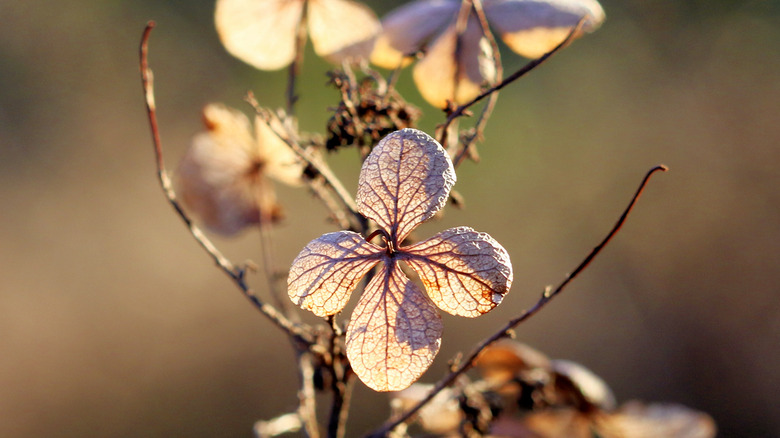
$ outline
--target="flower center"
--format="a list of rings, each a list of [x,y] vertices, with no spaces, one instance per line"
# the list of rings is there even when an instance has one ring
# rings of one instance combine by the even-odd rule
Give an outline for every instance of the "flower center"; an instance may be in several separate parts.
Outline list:
[[[389,257],[394,257],[397,251],[393,242],[393,241],[386,231],[382,229],[377,229],[368,236],[366,240],[370,242],[372,239],[378,235],[381,235],[384,243],[385,243],[385,247],[386,253]]]

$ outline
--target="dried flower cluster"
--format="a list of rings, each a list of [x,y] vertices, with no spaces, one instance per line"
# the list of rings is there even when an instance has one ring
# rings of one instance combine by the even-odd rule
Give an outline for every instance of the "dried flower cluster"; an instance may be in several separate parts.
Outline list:
[[[483,85],[496,81],[491,49],[474,4],[458,0],[418,0],[392,11],[381,23],[366,5],[347,0],[217,0],[214,23],[227,51],[259,69],[269,70],[281,68],[293,62],[303,48],[295,41],[308,33],[318,54],[334,62],[367,60],[383,67],[394,68],[408,63],[406,56],[422,51],[427,54],[415,66],[413,76],[424,98],[434,106],[445,107],[449,101],[463,102],[479,94]],[[183,201],[211,230],[232,235],[244,227],[279,220],[281,210],[267,176],[288,184],[299,185],[302,167],[294,155],[274,133],[257,120],[253,139],[245,115],[213,105],[203,110],[208,133],[197,136],[180,166],[178,179]],[[341,90],[342,99],[328,123],[325,147],[329,150],[355,145],[365,157],[374,143],[393,131],[414,126],[420,111],[410,105],[376,73],[357,84],[342,72],[331,75],[332,83]],[[582,32],[594,31],[604,19],[604,12],[596,0],[482,0],[483,13],[511,49],[525,56],[540,56],[559,43],[583,19]],[[459,17],[465,17],[465,27],[459,25]]]
[[[350,0],[216,0],[215,23],[220,37],[229,53],[262,70],[290,67],[286,112],[264,109],[249,95],[255,111],[254,123],[243,112],[213,103],[203,109],[204,132],[197,133],[179,165],[174,192],[163,165],[146,45],[152,25],[148,26],[141,46],[141,67],[160,180],[166,196],[202,246],[252,303],[292,339],[301,373],[298,410],[257,425],[258,436],[271,436],[302,429],[311,437],[319,437],[315,390],[328,390],[334,395],[327,436],[342,438],[353,375],[376,391],[402,391],[393,397],[394,418],[374,433],[379,436],[407,436],[407,426],[416,419],[426,432],[444,436],[571,437],[712,437],[715,423],[705,415],[679,406],[630,403],[618,408],[606,383],[576,363],[552,360],[529,347],[503,339],[522,321],[536,313],[582,271],[617,232],[651,175],[664,166],[652,168],[614,229],[557,288],[546,291],[537,302],[479,345],[464,361],[453,360],[452,371],[435,385],[414,384],[431,365],[441,346],[443,325],[437,308],[455,316],[479,317],[502,303],[513,282],[513,271],[508,252],[490,236],[467,227],[450,228],[425,240],[409,243],[411,231],[440,212],[450,198],[460,158],[471,156],[492,109],[488,102],[472,128],[460,129],[453,122],[486,95],[495,103],[496,91],[534,68],[574,38],[598,28],[605,16],[597,0],[417,0],[397,8],[380,22],[368,7]],[[281,211],[271,180],[294,186],[307,186],[342,229],[311,240],[293,261],[287,276],[287,297],[298,306],[328,320],[330,327],[321,328],[300,322],[292,307],[286,315],[249,289],[244,270],[223,256],[187,215],[191,213],[211,231],[231,236],[250,226],[265,226],[281,219]],[[299,133],[295,117],[295,82],[307,37],[317,54],[343,67],[328,74],[341,97],[326,125],[326,137]],[[414,128],[421,113],[394,88],[395,72],[389,80],[367,66],[368,60],[381,67],[395,69],[416,63],[411,74],[424,100],[445,110],[446,121],[436,130],[439,141]],[[355,145],[362,161],[356,199],[345,189],[324,160],[325,150],[334,152]],[[502,70],[493,31],[517,54],[538,58],[505,79],[495,77]],[[284,277],[264,263],[270,292],[281,310],[286,299],[276,279]],[[343,310],[355,289],[362,291],[344,334],[336,317]],[[474,365],[482,375],[472,383],[465,374]]]
[[[332,62],[367,59],[381,67],[393,69],[409,63],[413,55],[422,51],[426,54],[415,66],[413,76],[423,97],[432,105],[443,108],[448,100],[461,103],[477,95],[485,83],[493,83],[496,79],[491,46],[486,37],[488,30],[484,28],[472,3],[459,0],[419,0],[400,7],[386,16],[380,24],[373,13],[363,5],[348,0],[218,0],[215,18],[218,33],[228,51],[249,64],[264,70],[279,69],[292,63],[297,54],[296,36],[307,27],[316,53]],[[526,57],[539,57],[564,40],[573,27],[583,20],[582,32],[591,32],[599,27],[606,15],[597,0],[481,0],[484,15],[510,49]]]
[[[475,363],[481,378],[454,389],[442,391],[420,411],[416,420],[426,432],[442,436],[470,436],[591,438],[595,436],[607,438],[707,438],[715,436],[716,430],[713,419],[708,415],[677,404],[647,404],[637,401],[630,401],[618,407],[611,390],[604,381],[580,364],[564,360],[552,360],[540,352],[524,344],[511,340],[502,340],[485,349]],[[402,412],[421,400],[430,390],[432,386],[418,383],[393,395],[392,409]],[[396,429],[395,436],[407,435],[404,429]]]
[[[414,106],[407,103],[397,91],[389,86],[381,76],[374,74],[361,80],[355,88],[353,78],[344,72],[336,71],[330,73],[331,82],[341,93],[342,99],[327,124],[327,140],[325,146],[330,151],[349,146],[356,146],[364,157],[377,142],[392,132],[405,128],[415,128],[417,120],[420,116],[420,110]]]
[[[480,94],[483,84],[496,82],[492,48],[486,37],[486,33],[472,5],[456,0],[419,0],[398,8],[383,19],[383,28],[371,56],[371,61],[382,67],[393,68],[403,64],[405,57],[424,50],[425,55],[414,67],[414,79],[423,97],[434,106],[445,107],[447,100],[463,103]],[[526,57],[535,58],[543,55],[565,39],[567,35],[581,20],[585,20],[581,31],[590,32],[598,28],[605,16],[597,0],[482,0],[486,20],[493,26],[510,49]],[[460,21],[462,7],[467,7],[466,19]]]

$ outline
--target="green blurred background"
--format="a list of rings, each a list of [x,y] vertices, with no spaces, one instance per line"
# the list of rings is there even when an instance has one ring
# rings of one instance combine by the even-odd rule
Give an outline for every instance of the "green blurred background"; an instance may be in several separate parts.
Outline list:
[[[448,209],[445,219],[420,228],[423,237],[450,226],[467,225],[490,233],[510,251],[515,270],[515,285],[501,307],[476,321],[446,316],[443,349],[423,381],[435,381],[457,351],[466,350],[535,300],[545,285],[559,282],[610,228],[647,169],[662,162],[672,170],[656,177],[620,235],[573,285],[544,311],[517,329],[518,338],[555,357],[580,361],[610,383],[619,400],[675,401],[712,414],[723,436],[780,437],[780,169],[780,1],[727,1],[603,0],[608,19],[600,30],[576,43],[503,93],[481,148],[482,163],[461,166],[457,188],[468,202],[465,210]],[[223,52],[212,25],[213,1],[38,1],[0,0],[0,247],[0,437],[250,436],[253,422],[294,410],[296,377],[291,348],[272,325],[258,314],[198,247],[161,196],[156,179],[137,66],[137,44],[147,19],[158,20],[150,48],[163,141],[172,168],[200,126],[199,109],[209,101],[241,106],[243,93],[251,88],[265,106],[283,106],[284,72],[257,72]],[[333,228],[307,191],[279,188],[289,219],[274,233],[278,266],[287,265],[308,241]],[[301,84],[301,128],[321,132],[338,95],[324,86],[326,66],[308,51]],[[358,385],[350,430],[353,437],[375,426],[387,415],[386,397]],[[250,231],[237,240],[216,239],[232,260],[260,259],[258,234]],[[356,187],[358,158],[351,150],[329,158],[351,191]],[[431,131],[442,115],[422,102],[406,71],[399,88],[426,112],[421,128]],[[506,71],[517,69],[525,61],[504,50]],[[392,5],[376,1],[373,5],[382,14]]]

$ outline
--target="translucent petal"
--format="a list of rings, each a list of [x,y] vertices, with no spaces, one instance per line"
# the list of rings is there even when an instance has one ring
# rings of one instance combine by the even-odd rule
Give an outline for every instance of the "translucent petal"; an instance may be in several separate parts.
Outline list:
[[[295,42],[298,26],[301,20],[304,4],[303,0],[216,0],[215,21],[217,31],[223,44],[229,53],[256,68],[264,70],[274,70],[282,68],[290,64],[295,57]]]
[[[394,244],[401,242],[417,225],[431,217],[443,207],[456,178],[452,163],[444,149],[431,137],[421,131],[407,128],[390,134],[380,141],[364,163],[360,174],[357,198],[358,209],[361,213],[374,221],[389,233]]]
[[[512,267],[508,253],[500,244],[487,234],[477,232],[467,227],[458,227],[446,230],[427,240],[405,248],[399,254],[399,258],[406,261],[416,272],[425,286],[428,295],[439,308],[454,315],[469,317],[477,317],[489,311],[499,304],[512,285]]]
[[[354,59],[369,59],[375,38],[381,28],[380,22],[371,9],[362,4],[346,0],[310,0],[308,4],[308,12],[307,19],[310,36],[316,53],[321,56],[333,62]]]
[[[194,137],[192,144],[183,157],[176,172],[177,191],[187,209],[201,219],[210,230],[227,235],[235,234],[246,226],[277,217],[279,210],[271,183],[262,177],[255,143],[248,118],[242,113],[219,104],[210,104],[203,109],[203,119],[207,129]]]
[[[377,40],[370,59],[374,64],[386,68],[395,68],[402,64],[404,56],[417,52],[432,40],[450,23],[455,21],[461,2],[452,0],[421,0],[404,5],[394,10],[384,17],[382,21],[382,30]]]
[[[717,433],[715,422],[709,415],[678,404],[644,404],[637,401],[632,401],[626,403],[612,415],[598,422],[596,429],[598,435],[607,438],[645,438],[658,437],[681,438],[714,438]]]
[[[519,430],[525,433],[529,436],[550,437],[583,438],[594,438],[594,432],[592,423],[588,415],[572,408],[564,407],[566,408],[538,410],[530,413],[522,419],[524,420],[504,425],[505,429],[508,425],[511,430]]]
[[[347,230],[325,234],[307,244],[293,262],[288,279],[288,294],[291,300],[302,308],[309,310],[319,316],[327,316],[335,314],[342,310],[352,292],[365,274],[378,263],[384,253],[383,249],[369,243],[359,234]]]
[[[403,273],[394,260],[389,260],[368,285],[354,311],[346,333],[347,355],[354,371],[365,384],[376,391],[397,391],[405,388],[418,379],[431,364],[440,347],[442,330],[441,320],[432,303]]]
[[[484,0],[484,9],[489,22],[498,32],[506,44],[515,52],[525,57],[536,58],[541,56],[563,41],[574,26],[584,17],[588,17],[581,31],[588,32],[596,31],[605,18],[605,13],[597,0]]]
[[[279,119],[273,119],[272,124],[274,131],[268,124],[258,117],[255,117],[255,132],[259,158],[265,165],[264,171],[267,176],[275,180],[291,186],[299,186],[303,183],[302,178],[304,163],[300,157],[274,132],[283,132],[283,128]]]
[[[551,363],[552,369],[555,375],[556,389],[559,397],[565,397],[569,399],[577,400],[578,405],[586,406],[586,408],[595,408],[610,412],[616,408],[616,401],[612,391],[604,380],[582,365],[572,361],[564,360],[553,360]]]
[[[461,46],[457,47],[458,38],[455,24],[450,25],[430,46],[425,56],[414,66],[413,77],[421,94],[431,105],[441,108],[445,108],[447,100],[463,103],[475,97],[481,92],[483,83],[494,81],[495,75],[490,47],[486,40],[476,17],[472,14],[469,18],[466,29],[461,37]]]

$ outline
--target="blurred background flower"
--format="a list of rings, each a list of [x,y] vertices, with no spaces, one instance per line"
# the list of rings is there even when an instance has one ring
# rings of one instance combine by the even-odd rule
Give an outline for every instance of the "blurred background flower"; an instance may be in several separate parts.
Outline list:
[[[422,59],[416,64],[412,73],[421,95],[433,106],[444,108],[448,100],[463,104],[481,93],[483,85],[494,83],[496,79],[493,51],[474,7],[459,0],[419,0],[401,6],[382,18],[382,28],[371,56],[372,62],[384,68],[396,68],[410,61],[409,57],[420,51],[424,52]],[[579,37],[584,32],[594,32],[604,20],[604,12],[597,0],[485,0],[481,3],[485,19],[496,33],[514,52],[530,58],[539,58],[564,41],[578,23],[583,20],[581,31],[573,37]],[[463,23],[458,22],[465,16]]]
[[[282,123],[276,119],[274,129],[256,115],[253,127],[245,113],[213,102],[204,107],[202,116],[206,129],[195,136],[189,148],[180,162],[176,174],[176,189],[187,210],[203,223],[212,231],[228,235],[236,234],[247,226],[269,224],[280,220],[283,216],[282,207],[278,204],[271,179],[293,186],[302,186],[303,162],[276,133],[284,133]]]
[[[421,236],[465,223],[490,233],[508,249],[516,269],[513,289],[501,307],[475,322],[444,316],[446,342],[428,375],[441,375],[454,352],[468,348],[536,299],[544,285],[557,282],[606,233],[648,168],[662,161],[672,169],[654,180],[616,241],[559,299],[517,330],[518,338],[550,356],[575,360],[606,380],[618,400],[637,399],[680,403],[713,416],[723,436],[777,437],[780,433],[776,404],[780,375],[780,247],[780,124],[776,123],[780,108],[780,3],[766,0],[726,1],[603,0],[609,18],[602,27],[502,93],[480,149],[481,163],[460,166],[458,188],[468,204],[465,210],[448,209],[442,221],[424,225]],[[138,73],[137,45],[147,19],[158,20],[150,48],[163,141],[169,163],[176,163],[201,127],[200,110],[214,100],[241,109],[247,88],[267,107],[283,107],[286,73],[258,71],[226,54],[213,27],[214,1],[177,0],[28,2],[0,1],[0,150],[0,334],[0,437],[247,436],[254,421],[291,411],[296,405],[292,349],[219,272],[188,234],[159,191]],[[306,192],[280,185],[276,191],[288,217],[274,232],[279,265],[288,264],[309,240],[336,228],[324,220],[325,212]],[[325,87],[327,66],[308,49],[297,112],[303,130],[323,132],[339,93]],[[375,425],[389,412],[388,397],[357,387],[351,422],[353,437]],[[421,100],[408,70],[398,79],[402,95],[425,111],[417,126],[429,133],[443,117]],[[259,240],[249,233],[245,239],[216,241],[234,261],[260,258]],[[356,189],[359,158],[346,149],[330,158],[350,191]],[[395,5],[376,1],[370,4],[381,17]],[[524,60],[506,56],[505,69],[513,72]],[[259,288],[265,281],[252,275],[250,281]]]
[[[293,62],[297,52],[296,41],[301,23],[305,26],[317,54],[336,63],[345,60],[367,58],[372,48],[374,38],[380,28],[380,23],[372,11],[362,3],[345,0],[218,0],[216,4],[215,21],[217,31],[227,50],[239,59],[262,70],[275,70],[286,66]]]

